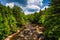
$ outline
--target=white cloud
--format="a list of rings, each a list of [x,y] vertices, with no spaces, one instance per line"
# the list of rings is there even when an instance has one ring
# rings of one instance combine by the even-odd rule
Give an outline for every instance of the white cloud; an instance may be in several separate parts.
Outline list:
[[[28,0],[27,3],[28,4],[34,4],[35,0]]]
[[[20,3],[13,3],[15,2],[10,3],[6,3],[6,6],[10,6],[8,7],[13,8],[14,6],[14,4],[15,4],[21,7],[26,15],[29,14],[34,13],[36,11],[31,12],[27,10],[30,9],[28,10],[32,9],[37,11],[36,12],[39,12],[41,10],[39,9],[44,10],[46,9],[44,8],[49,8],[49,6],[45,6],[41,9],[40,5],[41,6],[43,6],[43,0],[27,0],[27,5],[25,7],[19,4]]]
[[[32,9],[36,9],[40,10],[40,7],[35,5],[27,5],[27,8]]]
[[[49,6],[45,6],[40,10],[45,10],[45,8],[49,8]]]
[[[22,7],[24,12],[26,15],[29,14],[34,13],[34,11],[33,12],[29,11],[28,10],[28,9],[31,10],[36,10],[36,12],[39,12],[40,8],[39,6],[33,5],[27,5],[26,7]]]
[[[43,2],[42,4],[43,0],[28,0],[27,3],[26,7],[24,8],[23,9],[26,15],[27,14],[35,13],[33,12],[29,12],[28,9],[32,9],[36,10],[36,12],[39,12],[40,10],[40,6],[44,5],[43,4]]]
[[[35,12],[30,12],[27,10],[24,12],[26,16],[27,15]]]
[[[8,7],[12,8],[14,7],[14,2],[10,3],[6,3],[6,6],[10,6]]]
[[[28,0],[27,3],[29,5],[33,5],[31,4],[36,5],[41,5],[39,6],[43,5],[43,2],[42,4],[43,0]]]

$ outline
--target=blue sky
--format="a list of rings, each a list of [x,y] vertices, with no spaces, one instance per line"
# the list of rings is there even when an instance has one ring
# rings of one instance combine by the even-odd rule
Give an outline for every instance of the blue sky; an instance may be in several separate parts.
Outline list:
[[[50,0],[0,0],[2,4],[6,6],[10,6],[12,8],[14,5],[15,4],[22,8],[26,15],[27,14],[34,13],[35,12],[39,12],[40,9],[43,10],[46,8],[48,8],[48,2],[49,4]]]

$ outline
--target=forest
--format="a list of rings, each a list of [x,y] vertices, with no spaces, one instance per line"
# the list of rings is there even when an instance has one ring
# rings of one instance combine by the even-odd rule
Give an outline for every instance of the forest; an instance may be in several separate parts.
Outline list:
[[[12,8],[8,7],[10,6],[7,7],[3,5],[0,3],[0,40],[4,40],[7,36],[14,33],[19,29],[25,26],[27,22],[31,22],[33,24],[38,24],[39,26],[39,24],[43,25],[45,29],[44,36],[48,38],[48,39],[53,38],[57,38],[55,39],[57,40],[57,39],[60,40],[60,0],[51,0],[51,2],[49,4],[49,8],[45,8],[45,10],[41,10],[38,12],[36,12],[32,14],[25,15],[24,11],[19,7],[16,5]]]

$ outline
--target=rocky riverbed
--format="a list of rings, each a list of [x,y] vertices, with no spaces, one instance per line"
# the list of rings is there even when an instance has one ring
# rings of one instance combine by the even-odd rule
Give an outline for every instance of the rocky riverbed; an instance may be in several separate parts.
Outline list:
[[[6,40],[44,40],[44,34],[43,36],[44,31],[44,27],[41,25],[32,25],[29,23],[30,24],[25,24],[27,25],[23,28],[19,30],[21,31],[16,32],[18,33],[13,34],[13,37],[12,35],[7,38]]]
[[[34,25],[36,26],[28,25],[22,30],[21,31],[18,35],[17,39],[15,40],[44,40],[44,34],[43,36],[44,28],[42,26]]]

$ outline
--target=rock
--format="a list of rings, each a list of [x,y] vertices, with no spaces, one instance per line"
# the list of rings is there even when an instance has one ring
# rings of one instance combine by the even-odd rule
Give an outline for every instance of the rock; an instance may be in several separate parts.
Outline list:
[[[43,34],[42,28],[43,29],[41,26],[40,29],[37,25],[37,27],[33,27],[32,25],[27,25],[27,26],[23,31],[22,30],[18,36],[21,36],[16,40],[43,40],[44,38],[44,36],[42,35],[39,34]],[[38,34],[40,35],[38,39],[38,37],[37,33]]]

